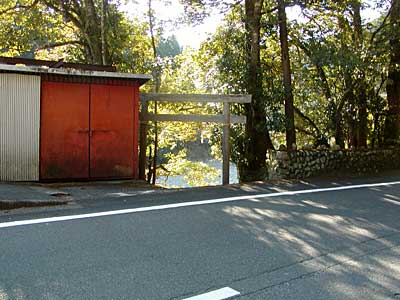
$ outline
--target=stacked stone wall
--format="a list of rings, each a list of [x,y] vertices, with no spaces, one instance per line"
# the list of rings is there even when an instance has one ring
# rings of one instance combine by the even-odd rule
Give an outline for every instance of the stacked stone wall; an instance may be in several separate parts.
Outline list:
[[[321,175],[330,175],[367,174],[376,173],[380,171],[400,168],[400,148],[392,149],[376,149],[354,150],[307,150],[285,151],[270,151],[267,155],[267,162],[270,179],[291,178],[304,178]]]

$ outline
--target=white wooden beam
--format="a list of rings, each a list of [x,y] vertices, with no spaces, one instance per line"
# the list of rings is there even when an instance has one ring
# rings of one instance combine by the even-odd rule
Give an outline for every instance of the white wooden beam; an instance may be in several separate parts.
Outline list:
[[[197,102],[206,103],[210,102],[219,103],[251,103],[251,99],[252,99],[251,95],[224,95],[202,94],[172,94],[150,93],[140,93],[140,101],[145,102],[149,101],[172,102]]]
[[[142,122],[150,121],[167,122],[174,122],[172,121],[181,122],[198,122],[219,123],[225,123],[225,117],[223,114],[211,115],[187,114],[163,114],[141,113],[140,118]],[[246,116],[230,115],[230,123],[237,123],[246,124]]]

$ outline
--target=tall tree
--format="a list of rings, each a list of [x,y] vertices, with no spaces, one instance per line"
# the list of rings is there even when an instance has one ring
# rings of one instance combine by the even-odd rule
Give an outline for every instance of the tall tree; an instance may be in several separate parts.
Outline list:
[[[388,145],[399,144],[400,140],[400,0],[391,0],[390,17],[390,26],[389,49],[390,57],[386,87],[388,106],[388,113],[385,120],[384,143]]]
[[[357,77],[357,89],[356,93],[357,97],[358,114],[357,135],[355,143],[352,144],[357,147],[367,147],[368,125],[367,98],[367,84],[365,78],[365,73],[364,69],[359,67]],[[363,37],[363,33],[361,13],[361,0],[352,0],[351,5],[353,16],[353,38],[355,49],[357,52],[363,51],[364,42]]]
[[[287,149],[291,150],[296,142],[296,136],[294,120],[293,93],[291,76],[292,77],[289,52],[288,35],[287,23],[286,8],[285,0],[278,0],[278,15],[279,31],[279,35],[281,50],[281,56],[283,77],[284,95],[286,123],[286,141]]]
[[[379,98],[374,94],[375,84],[381,81],[371,77],[379,73],[376,52],[371,51],[371,46],[365,38],[370,33],[363,27],[361,15],[362,2],[358,0],[348,0],[335,3],[328,3],[321,5],[309,5],[304,12],[308,19],[308,23],[298,24],[296,36],[294,38],[296,44],[310,60],[318,77],[311,81],[311,86],[306,88],[319,88],[326,99],[327,105],[327,115],[330,119],[328,128],[334,136],[337,144],[343,148],[346,144],[353,147],[366,146],[369,131],[368,124],[368,104]]]
[[[144,50],[143,46],[147,43],[147,32],[140,33],[144,28],[143,24],[136,20],[129,20],[120,9],[118,0],[8,0],[0,3],[0,15],[4,21],[0,23],[0,36],[18,35],[10,40],[4,39],[0,41],[0,50],[8,55],[22,55],[34,57],[41,51],[39,57],[46,58],[45,50],[52,51],[57,48],[63,47],[59,52],[55,51],[54,58],[59,57],[66,58],[75,61],[98,64],[123,64],[125,68],[129,63],[135,70],[141,69],[145,62],[145,56],[140,57],[132,57],[135,52]],[[139,34],[143,41],[139,46],[137,42]],[[143,63],[137,64],[138,60],[142,59]]]
[[[248,93],[252,95],[252,103],[245,108],[245,113],[247,118],[246,129],[246,141],[244,157],[246,157],[239,166],[240,175],[242,180],[261,180],[265,178],[266,174],[266,150],[274,148],[268,131],[265,107],[266,107],[263,89],[262,70],[260,62],[260,39],[261,21],[263,5],[264,0],[245,0],[245,17],[247,64],[247,77]]]
[[[159,57],[156,44],[155,27],[155,22],[154,11],[152,7],[152,0],[148,0],[148,14],[149,26],[153,56],[154,64],[152,72],[153,77],[154,81],[153,90],[154,93],[158,93],[160,88],[161,82],[160,83],[161,77],[161,67],[158,61]],[[148,175],[148,183],[150,180],[154,186],[156,181],[157,171],[157,166],[158,144],[158,123],[154,121],[154,151],[152,164],[152,168]],[[154,103],[154,113],[157,114],[158,104],[156,100]]]

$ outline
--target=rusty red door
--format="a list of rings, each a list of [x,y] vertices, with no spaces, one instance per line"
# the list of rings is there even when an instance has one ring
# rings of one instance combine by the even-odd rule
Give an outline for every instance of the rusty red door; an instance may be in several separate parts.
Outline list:
[[[89,168],[88,164],[89,158],[89,85],[72,83],[48,82],[42,82],[41,113],[40,146],[40,179],[80,179],[89,177]]]
[[[124,86],[102,85],[92,84],[90,90],[90,174],[90,178],[131,178],[136,177],[134,164],[135,150],[135,136],[134,131],[136,127],[135,123],[134,97],[135,86]]]

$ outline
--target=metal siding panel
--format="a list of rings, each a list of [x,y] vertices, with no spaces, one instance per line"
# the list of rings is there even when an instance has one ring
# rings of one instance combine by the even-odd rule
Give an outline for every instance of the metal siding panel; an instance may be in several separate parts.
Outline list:
[[[35,181],[39,180],[39,140],[40,118],[40,76],[36,76],[15,74],[0,74],[0,181]]]

